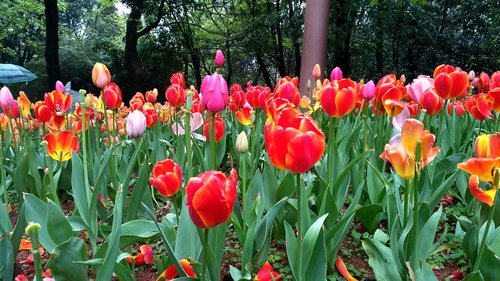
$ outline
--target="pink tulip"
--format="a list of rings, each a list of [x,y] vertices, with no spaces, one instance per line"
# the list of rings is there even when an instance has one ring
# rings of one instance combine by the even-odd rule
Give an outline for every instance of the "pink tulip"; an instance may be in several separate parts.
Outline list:
[[[368,101],[374,98],[375,94],[375,88],[376,88],[374,83],[371,79],[363,88],[362,91],[362,95],[364,99]]]
[[[216,73],[213,74],[205,76],[204,80],[202,81],[201,90],[202,97],[201,98],[201,104],[203,108],[213,113],[221,112],[227,106],[229,101],[228,94],[228,87],[226,82],[222,76]]]
[[[224,55],[222,51],[221,50],[217,50],[216,53],[215,60],[215,64],[220,67],[222,67],[224,64]]]
[[[339,67],[335,67],[332,71],[330,75],[330,81],[336,80],[340,80],[344,78],[343,77],[341,69]]]
[[[428,76],[423,75],[419,75],[418,78],[414,79],[412,83],[411,84],[406,86],[407,92],[411,99],[420,105],[420,101],[422,94],[430,88],[434,86],[434,80]]]
[[[0,89],[0,106],[4,108],[4,110],[11,107],[11,106],[14,102],[14,99],[12,94],[9,89],[5,86]]]
[[[65,93],[66,90],[64,84],[60,81],[58,80],[55,85],[55,90],[59,91],[63,93]]]

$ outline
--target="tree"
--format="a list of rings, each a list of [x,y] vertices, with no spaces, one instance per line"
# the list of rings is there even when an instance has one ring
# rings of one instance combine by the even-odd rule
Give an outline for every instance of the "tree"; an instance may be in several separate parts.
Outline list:
[[[47,90],[53,89],[56,81],[60,79],[59,52],[59,42],[58,32],[59,28],[58,21],[58,13],[57,0],[44,0],[45,8],[45,17],[46,37],[45,54],[48,86]]]

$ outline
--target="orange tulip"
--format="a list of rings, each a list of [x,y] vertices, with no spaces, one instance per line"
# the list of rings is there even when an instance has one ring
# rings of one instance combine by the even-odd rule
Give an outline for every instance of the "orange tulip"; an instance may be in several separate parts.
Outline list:
[[[273,280],[277,281],[281,279],[281,275],[278,272],[274,271],[271,265],[267,260],[265,263],[255,276],[254,281],[273,281]]]
[[[167,89],[165,93],[166,98],[170,105],[174,107],[180,107],[186,103],[187,97],[184,88],[178,84],[171,84]]]
[[[494,101],[490,95],[486,94],[482,94],[476,95],[471,96],[464,102],[464,106],[469,113],[477,120],[483,120],[492,116],[491,110],[493,109]]]
[[[469,179],[469,189],[472,195],[481,202],[486,204],[491,207],[493,206],[495,198],[496,190],[496,188],[494,187],[486,191],[479,188],[479,177],[476,175],[471,175]]]
[[[319,64],[316,64],[313,69],[312,74],[315,79],[320,79],[321,77],[321,68]]]
[[[52,111],[56,113],[56,115],[62,115],[70,109],[71,109],[72,102],[72,98],[73,98],[69,93],[65,94],[59,91],[55,90],[51,92],[44,95],[44,99],[46,104],[49,108]]]
[[[180,165],[169,159],[167,159],[157,163],[153,166],[152,175],[149,179],[149,183],[157,189],[163,196],[170,197],[174,195],[181,189],[182,185],[182,171]]]
[[[351,112],[354,108],[356,104],[356,95],[357,83],[349,79],[343,79],[341,80],[332,82],[321,89],[320,94],[320,102],[324,112],[333,117],[340,117],[345,115]],[[346,82],[353,82],[351,83],[344,83]]]
[[[264,128],[265,143],[271,163],[281,169],[288,170],[294,173],[303,173],[309,170],[323,155],[325,148],[325,136],[321,130],[310,116],[302,113],[297,109],[293,107],[285,107],[284,109],[278,110],[274,117],[269,119]]]
[[[95,86],[102,89],[103,88],[110,83],[111,79],[111,75],[108,69],[104,64],[100,63],[96,63],[93,68],[92,71],[92,80]]]
[[[19,96],[17,99],[19,107],[21,112],[20,111],[21,116],[26,117],[27,117],[30,115],[31,103],[27,96],[26,96],[25,92],[21,91],[20,90]]]
[[[252,124],[251,115],[253,109],[250,106],[246,106],[241,109],[235,112],[235,115],[238,121],[243,125],[248,126]]]
[[[402,86],[400,81],[396,80],[396,76],[394,74],[390,74],[385,76],[380,80],[378,82],[375,89],[375,100],[376,110],[379,111],[382,105],[388,116],[392,117],[399,114],[404,109],[405,105],[401,99],[406,96],[406,89]],[[381,103],[381,106],[377,104]]]
[[[236,198],[236,189],[238,177],[236,172],[233,168],[228,178],[221,172],[212,170],[204,172],[195,177],[191,178],[186,185],[187,205],[190,216],[194,224],[201,228],[206,229],[214,227],[228,220],[231,216]]]
[[[47,149],[50,157],[60,162],[69,160],[72,156],[72,151],[77,152],[79,149],[79,143],[77,138],[72,131],[63,131],[51,133],[45,136],[43,140],[47,142]]]
[[[427,130],[424,130],[424,126],[420,121],[411,118],[404,121],[402,128],[400,140],[386,145],[384,152],[379,156],[385,161],[389,161],[398,175],[405,179],[410,179],[414,177],[414,173],[416,162],[416,151],[417,143],[420,143],[419,168],[421,169],[431,162],[436,156],[439,151],[440,147],[433,147],[436,137]]]
[[[357,279],[352,276],[347,269],[342,259],[340,258],[341,257],[337,258],[335,263],[338,271],[347,281],[357,281]]]
[[[449,99],[459,97],[466,95],[470,85],[469,78],[468,74],[459,68],[455,68],[449,65],[440,65],[435,69],[433,74],[434,80],[434,87],[439,96],[440,96],[444,99]]]
[[[167,281],[172,280],[175,278],[179,277],[179,275],[175,266],[175,265],[172,264],[161,274],[157,280],[157,281],[161,281],[165,280]],[[179,261],[179,262],[181,266],[185,272],[187,276],[188,277],[192,277],[196,278],[197,276],[195,273],[191,264],[187,259],[183,259]]]
[[[479,179],[484,181],[491,182],[493,181],[494,174],[495,170],[500,168],[500,132],[495,134],[485,135],[478,136],[475,143],[475,157],[470,159],[465,162],[457,164],[457,167],[473,175],[477,175]]]
[[[493,103],[492,108],[495,112],[500,113],[500,86],[490,90],[488,94],[493,101]]]
[[[145,95],[145,100],[150,103],[155,103],[157,99],[158,94],[158,90],[156,88],[150,91],[147,91]]]

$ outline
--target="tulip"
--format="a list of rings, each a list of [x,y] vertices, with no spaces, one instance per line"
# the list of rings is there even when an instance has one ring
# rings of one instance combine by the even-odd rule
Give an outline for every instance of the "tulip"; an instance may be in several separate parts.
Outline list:
[[[267,97],[270,93],[270,89],[267,87],[257,86],[256,87],[252,87],[252,88],[247,90],[246,97],[247,100],[250,105],[254,108],[260,108],[264,106],[266,102]]]
[[[471,81],[475,79],[476,77],[474,70],[470,70],[468,74],[469,80]]]
[[[458,100],[455,100],[453,104],[452,103],[448,103],[447,108],[449,116],[450,114],[451,116],[454,109],[459,117],[463,115],[465,112],[465,108],[462,102]]]
[[[248,150],[249,145],[246,133],[243,130],[237,137],[235,146],[236,150],[237,151],[242,154],[246,153]]]
[[[364,99],[368,101],[374,98],[375,94],[375,85],[373,81],[371,80],[366,84],[365,84],[362,90],[362,95]]]
[[[268,261],[265,262],[265,263],[255,276],[254,281],[277,281],[281,279],[281,275],[278,272],[274,271],[272,267]]]
[[[130,264],[132,264],[132,262],[134,262],[134,266],[141,266],[144,264],[150,265],[154,263],[154,253],[151,247],[150,246],[145,244],[145,245],[140,246],[140,252],[138,255],[126,258],[126,262]]]
[[[216,53],[215,59],[215,63],[218,67],[222,67],[224,64],[224,55],[222,51],[221,50],[217,50]]]
[[[232,86],[231,84],[230,90],[230,94],[232,95],[237,92],[241,92],[239,91],[243,92],[243,90],[240,84],[233,84]]]
[[[182,181],[182,171],[180,165],[169,159],[167,159],[157,163],[153,166],[152,175],[149,179],[149,183],[157,189],[162,195],[166,197],[170,197],[174,195],[181,189]]]
[[[122,96],[120,88],[115,83],[111,82],[104,87],[103,94],[102,96],[101,94],[101,100],[105,101],[105,105],[107,109],[112,109],[110,110],[116,109],[121,106],[122,102]]]
[[[343,75],[341,69],[339,67],[335,67],[331,72],[330,77],[330,81],[339,80],[343,79]]]
[[[45,101],[37,101],[34,105],[34,110],[35,118],[39,120],[41,122],[46,122],[50,120],[52,116],[52,112],[50,108],[47,105]]]
[[[469,113],[477,120],[484,120],[492,116],[491,112],[493,108],[494,103],[494,99],[490,95],[486,94],[478,94],[469,97],[464,103],[464,106]]]
[[[277,98],[282,98],[287,100],[295,106],[298,106],[301,97],[299,92],[298,89],[298,79],[297,77],[291,78],[287,76],[286,77],[279,80],[275,88],[274,93],[274,97]]]
[[[445,99],[449,99],[463,96],[465,92],[466,95],[470,85],[468,74],[459,68],[454,68],[448,65],[439,65],[434,71],[434,87],[438,95]]]
[[[26,96],[25,92],[21,91],[20,90],[19,96],[17,99],[17,101],[21,111],[21,115],[24,117],[28,117],[30,114],[31,107],[31,103],[27,96]]]
[[[215,141],[218,142],[222,139],[224,135],[225,127],[224,121],[220,116],[216,116],[215,119]],[[207,141],[209,141],[211,137],[209,131],[212,127],[212,118],[210,118],[207,123],[206,121],[203,126],[203,131]]]
[[[195,112],[191,114],[190,121],[190,127],[191,131],[190,134],[195,138],[199,140],[206,141],[206,137],[194,132],[198,129],[204,124],[202,114],[198,112]],[[175,135],[184,135],[185,133],[184,127],[177,123],[172,124],[172,129]],[[182,121],[182,125],[184,125],[184,121]]]
[[[474,157],[464,162],[457,165],[458,168],[463,170],[473,175],[477,175],[479,179],[488,182],[492,182],[494,178],[494,170],[500,168],[500,133],[495,133],[497,134],[481,135],[476,138],[474,149]]]
[[[201,228],[206,229],[214,227],[224,222],[230,218],[236,198],[236,189],[238,177],[236,172],[233,168],[228,178],[221,172],[212,170],[204,172],[195,177],[191,178],[186,185],[187,205],[190,216],[194,224]]]
[[[436,93],[435,89],[431,88],[424,92],[421,97],[420,102],[421,106],[425,109],[427,114],[431,116],[434,115],[438,114],[441,110],[443,103],[443,99]]]
[[[252,117],[253,109],[248,104],[245,106],[236,112],[235,111],[235,116],[238,121],[243,125],[248,126],[252,124]]]
[[[179,277],[179,275],[176,268],[174,264],[172,264],[161,274],[157,280],[158,281],[164,281],[162,280],[168,281],[172,280],[175,278]],[[185,273],[186,273],[187,277],[191,277],[196,278],[197,276],[195,273],[191,264],[187,259],[183,259],[179,261],[179,262]]]
[[[51,133],[45,136],[43,140],[47,142],[47,148],[49,156],[54,159],[60,162],[69,160],[72,156],[72,152],[77,152],[79,149],[79,143],[77,138],[73,132],[69,131],[63,131]]]
[[[17,101],[18,100],[14,100],[14,101],[10,107],[8,108],[6,112],[9,117],[12,118],[19,118],[20,116],[19,105]]]
[[[165,93],[166,98],[169,103],[172,107],[179,107],[183,106],[186,102],[187,98],[185,90],[178,84],[171,84],[167,89]]]
[[[45,94],[44,97],[47,106],[54,112],[58,115],[61,115],[71,109],[72,102],[72,98],[73,98],[69,93],[67,94],[63,94],[65,93],[55,90],[53,91]]]
[[[286,107],[278,111],[266,124],[264,128],[265,145],[268,152],[271,163],[281,169],[288,170],[294,173],[303,173],[309,170],[323,155],[325,148],[325,136],[321,130],[310,116],[299,112],[295,107]]]
[[[428,76],[422,75],[420,75],[416,80],[415,78],[411,84],[406,86],[406,88],[407,92],[411,99],[417,103],[420,103],[421,97],[424,92],[425,92],[434,85],[434,80]]]
[[[348,281],[357,281],[357,279],[352,276],[347,269],[342,259],[338,257],[335,263],[335,264],[340,274]]]
[[[149,91],[146,92],[145,97],[146,101],[150,103],[155,103],[157,99],[158,93],[158,91],[155,87],[153,90]]]
[[[93,68],[92,73],[92,80],[95,86],[102,89],[108,85],[110,83],[111,79],[111,75],[108,69],[104,64],[100,63],[96,63]]]
[[[61,81],[57,80],[55,86],[55,90],[59,91],[64,93],[66,90],[65,86]]]
[[[404,102],[400,100],[406,95],[406,90],[396,78],[395,74],[385,75],[382,79],[381,78],[378,82],[375,89],[375,98],[376,96],[375,104],[381,104],[386,112],[390,117],[397,115],[402,111],[405,106]],[[380,105],[375,109],[380,110]]]
[[[145,109],[143,112],[146,118],[146,127],[149,128],[153,127],[156,123],[158,120],[158,115],[157,111],[153,108],[147,108],[149,109]]]
[[[126,128],[127,134],[129,137],[136,138],[141,136],[144,134],[146,126],[146,117],[143,112],[142,112],[138,110],[135,110],[127,116],[126,121]]]
[[[178,72],[172,75],[170,79],[171,84],[176,84],[180,85],[184,90],[185,86],[185,79],[182,73]]]
[[[488,91],[490,87],[490,78],[488,74],[482,71],[477,80],[477,83],[476,87],[478,87],[478,93],[483,93],[488,92]],[[492,78],[491,80],[493,80]],[[493,75],[492,76],[493,78]]]
[[[5,86],[3,86],[0,90],[0,105],[4,110],[5,111],[14,103],[14,99],[12,94],[9,89]]]
[[[319,64],[315,64],[315,66],[314,66],[312,74],[315,79],[320,79],[321,75],[321,69]]]
[[[201,102],[201,106],[211,112],[216,113],[221,111],[227,107],[229,101],[228,94],[228,87],[226,82],[222,76],[216,73],[213,74],[205,76],[204,80],[202,81],[201,90],[202,95]]]
[[[340,88],[338,82],[333,82],[328,85],[322,88],[320,94],[320,102],[324,112],[333,117],[340,117],[345,115],[349,113],[354,109],[356,102],[356,96],[355,89],[352,83],[349,87]],[[353,81],[349,79],[345,79],[345,80]]]

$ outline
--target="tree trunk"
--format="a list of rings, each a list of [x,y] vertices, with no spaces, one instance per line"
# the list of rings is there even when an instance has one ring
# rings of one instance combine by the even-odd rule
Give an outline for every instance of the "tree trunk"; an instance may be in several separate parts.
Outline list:
[[[273,85],[269,72],[266,66],[263,57],[259,50],[256,55],[256,58],[260,68],[261,73],[262,72],[266,85],[272,89]]]
[[[276,60],[278,71],[281,77],[285,77],[287,75],[285,63],[284,56],[283,37],[281,27],[281,16],[276,22],[274,30],[272,27],[273,37],[276,38]],[[275,11],[278,15],[280,12],[280,1],[278,0],[276,2]]]
[[[46,68],[48,77],[47,82],[47,90],[51,90],[54,89],[56,81],[60,79],[59,53],[58,50],[58,13],[57,0],[44,0],[45,8],[46,37],[45,55],[46,63]]]
[[[335,15],[336,13],[335,26],[336,33],[335,31],[334,52],[334,61],[335,65],[340,67],[345,75],[349,75],[351,73],[350,56],[350,45],[354,23],[355,16],[353,15],[354,11],[353,3],[349,0],[341,0],[337,1],[336,0]]]
[[[302,95],[308,95],[307,87],[306,87],[309,80],[313,82],[314,80],[312,73],[315,64],[319,64],[322,70],[325,68],[326,52],[328,33],[328,26],[329,14],[330,0],[307,0],[305,10],[304,33],[301,68],[300,83],[299,89]]]

